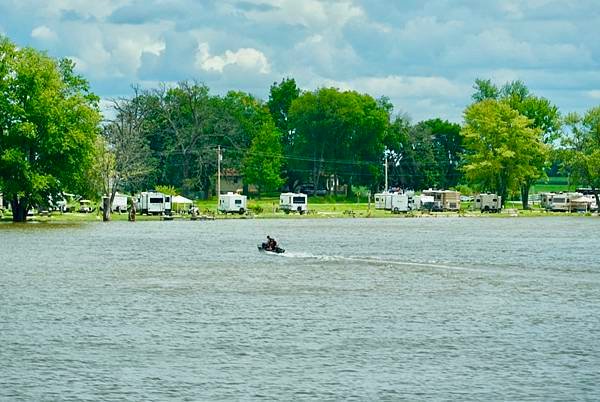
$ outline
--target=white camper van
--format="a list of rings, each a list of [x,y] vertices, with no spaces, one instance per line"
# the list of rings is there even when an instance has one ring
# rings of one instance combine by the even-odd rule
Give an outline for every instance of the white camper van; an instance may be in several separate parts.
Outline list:
[[[228,194],[220,194],[218,208],[219,212],[226,213],[239,213],[240,215],[244,214],[247,209],[247,196],[231,192],[226,193]]]
[[[111,211],[114,212],[126,212],[128,208],[128,197],[125,195],[118,193],[116,193],[114,198],[113,201]],[[109,197],[103,195],[103,201],[102,205],[106,204],[105,203],[104,199]]]
[[[302,193],[282,193],[280,196],[280,204],[279,208],[286,213],[293,212],[297,212],[302,215],[308,211],[307,200],[307,195]]]
[[[410,209],[410,201],[411,197],[407,194],[394,193],[391,196],[390,210],[391,209],[393,213],[408,212]]]
[[[572,205],[572,200],[582,197],[582,193],[556,193],[552,198],[550,205],[550,209],[553,211],[568,212],[572,212],[574,209]]]
[[[375,203],[375,209],[380,209],[391,210],[392,208],[392,195],[395,193],[391,193],[386,191],[381,193],[377,193],[374,195]]]
[[[150,215],[151,214],[155,215],[159,214],[170,215],[172,207],[171,196],[158,192],[152,191],[147,192],[142,192],[139,197],[138,202],[138,208],[142,214]]]
[[[474,204],[474,209],[479,210],[482,212],[500,212],[501,208],[501,197],[496,194],[490,193],[483,193],[479,194],[475,197]]]

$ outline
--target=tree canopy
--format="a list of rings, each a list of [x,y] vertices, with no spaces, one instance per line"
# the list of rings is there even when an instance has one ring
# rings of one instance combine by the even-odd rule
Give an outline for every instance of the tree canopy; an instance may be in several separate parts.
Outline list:
[[[537,160],[542,158],[546,151],[546,147],[540,139],[540,129],[532,127],[529,119],[510,107],[507,101],[488,99],[469,106],[465,112],[465,124],[461,131],[465,152],[463,169],[468,180],[482,190],[495,192],[502,196],[503,203],[509,192],[519,189],[524,179],[533,175],[537,169]]]
[[[47,203],[49,198],[58,199],[64,190],[84,194],[88,191],[88,173],[93,161],[96,138],[99,130],[100,116],[98,105],[99,98],[90,92],[87,81],[75,73],[73,63],[68,60],[57,60],[29,47],[19,48],[6,38],[0,37],[0,146],[0,187],[11,203],[13,211],[13,221],[26,221],[27,210],[35,205]]]

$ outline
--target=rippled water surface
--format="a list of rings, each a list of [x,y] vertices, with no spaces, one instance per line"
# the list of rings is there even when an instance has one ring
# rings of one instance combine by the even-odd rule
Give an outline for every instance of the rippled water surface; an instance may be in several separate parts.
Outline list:
[[[0,400],[250,400],[254,399],[309,400],[599,400],[600,396],[600,220],[593,218],[433,218],[423,219],[226,220],[211,222],[151,222],[68,225],[0,225]],[[259,253],[255,246],[269,233],[288,251],[280,257]]]

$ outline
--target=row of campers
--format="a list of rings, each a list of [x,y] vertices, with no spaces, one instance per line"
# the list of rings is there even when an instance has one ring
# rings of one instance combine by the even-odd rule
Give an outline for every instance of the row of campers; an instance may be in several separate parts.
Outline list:
[[[376,193],[374,197],[376,209],[380,209],[389,210],[396,213],[420,210],[437,211],[456,211],[460,210],[460,193],[456,191],[444,190],[434,190],[431,189],[423,191],[421,195],[417,195],[412,191],[404,191]]]
[[[460,192],[449,190],[437,190],[429,189],[423,191],[421,195],[417,195],[412,191],[384,192],[375,194],[375,208],[380,209],[389,210],[395,213],[422,210],[432,211],[436,212],[443,211],[459,211],[460,207],[461,197]],[[487,193],[482,193],[474,197],[473,209],[483,212],[500,212],[501,208],[501,197],[495,194]]]
[[[219,199],[218,208],[219,212],[227,214],[232,213],[244,214],[247,210],[247,196],[231,192],[219,195]],[[285,213],[296,212],[301,215],[307,213],[308,211],[307,195],[303,193],[282,193],[280,196],[279,209],[285,212]]]
[[[585,191],[579,191],[575,192],[562,192],[556,193],[552,192],[540,193],[540,203],[541,207],[549,211],[564,212],[581,212],[598,211],[598,206],[595,197],[592,193],[585,194]]]

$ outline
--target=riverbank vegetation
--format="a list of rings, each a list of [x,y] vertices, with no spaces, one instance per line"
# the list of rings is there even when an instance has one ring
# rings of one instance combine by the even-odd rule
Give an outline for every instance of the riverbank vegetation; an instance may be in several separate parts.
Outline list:
[[[56,60],[35,49],[15,45],[8,38],[0,37],[0,176],[0,191],[12,210],[11,220],[26,221],[28,210],[71,193],[98,201],[106,194],[103,219],[110,219],[110,206],[117,192],[133,193],[162,186],[193,199],[208,200],[216,194],[218,164],[222,167],[223,177],[251,196],[256,210],[270,211],[274,202],[265,196],[282,190],[295,191],[309,187],[336,200],[333,204],[316,197],[311,204],[338,209],[338,205],[358,205],[346,211],[363,211],[365,193],[373,193],[384,188],[384,163],[389,167],[388,186],[418,190],[429,188],[456,188],[466,193],[489,191],[502,195],[502,201],[521,199],[523,210],[529,210],[529,192],[549,179],[547,175],[568,177],[568,181],[597,189],[600,185],[600,107],[592,108],[583,117],[572,113],[562,114],[550,100],[534,95],[521,80],[498,86],[489,80],[476,79],[471,104],[465,106],[463,126],[437,118],[416,122],[394,109],[389,99],[335,88],[300,89],[293,78],[285,78],[271,86],[268,100],[261,100],[250,94],[234,90],[222,95],[213,94],[205,84],[193,80],[144,89],[133,86],[131,96],[112,100],[110,112],[102,118],[98,99],[85,78],[75,73],[75,65],[67,59]]]

